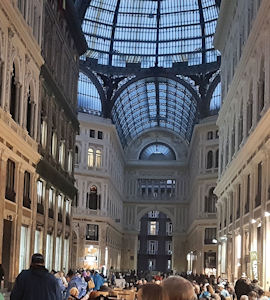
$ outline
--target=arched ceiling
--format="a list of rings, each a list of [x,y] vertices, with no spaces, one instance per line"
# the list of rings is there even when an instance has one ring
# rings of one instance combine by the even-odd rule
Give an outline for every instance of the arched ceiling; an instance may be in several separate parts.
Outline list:
[[[98,60],[98,64],[119,67],[125,67],[127,63],[140,63],[142,68],[160,67],[167,68],[171,68],[174,63],[187,62],[189,66],[211,63],[217,60],[218,52],[214,50],[212,42],[218,15],[218,7],[219,1],[211,0],[99,0],[84,0],[78,10],[83,13],[82,28],[88,44],[88,51],[86,56]]]
[[[115,124],[121,141],[124,147],[129,143],[129,141],[135,138],[144,131],[152,128],[161,127],[175,132],[188,142],[190,141],[194,125],[197,120],[197,111],[198,101],[190,89],[179,82],[168,78],[156,77],[151,78],[147,78],[136,81],[123,90],[115,102],[112,111],[112,119]]]

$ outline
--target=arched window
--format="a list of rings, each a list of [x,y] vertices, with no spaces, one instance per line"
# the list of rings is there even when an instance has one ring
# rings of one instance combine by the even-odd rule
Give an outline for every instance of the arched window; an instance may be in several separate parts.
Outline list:
[[[65,164],[65,142],[63,141],[60,142],[59,153],[59,163],[60,163],[63,168]]]
[[[168,145],[161,143],[156,142],[148,145],[141,151],[139,158],[141,160],[161,161],[164,160],[176,160],[176,156],[173,150]]]
[[[219,150],[216,150],[216,154],[215,163],[215,168],[218,168],[219,162]]]
[[[91,148],[89,148],[88,151],[88,167],[94,167],[94,150]]]
[[[45,148],[47,143],[47,122],[44,120],[42,120],[41,123],[41,144],[43,148]]]
[[[211,169],[213,166],[213,153],[210,149],[210,151],[208,151],[207,156],[207,169]]]
[[[235,152],[235,121],[233,121],[233,128],[231,134],[231,156],[233,156]]]
[[[240,111],[240,115],[238,121],[238,149],[243,139],[243,106],[241,103]]]
[[[31,89],[29,86],[29,90],[27,96],[27,100],[26,117],[26,128],[30,136],[32,133],[32,127],[31,129],[32,121],[32,101],[31,97],[32,97],[31,93]]]
[[[78,107],[79,111],[92,114],[101,115],[102,110],[100,97],[97,89],[93,83],[88,76],[87,77],[84,73],[80,72],[79,74],[78,89]]]
[[[209,131],[207,134],[207,140],[212,140],[213,138],[213,131]]]
[[[78,165],[79,163],[79,149],[77,145],[75,147],[75,164]]]
[[[72,155],[72,151],[69,151],[68,154],[68,172],[71,173],[72,173],[73,159]]]
[[[210,102],[210,111],[218,111],[220,109],[221,103],[221,83],[218,83],[212,95],[212,98]]]
[[[97,191],[97,187],[93,185],[90,189],[90,193],[87,193],[87,195],[86,208],[95,210],[100,209],[100,195],[98,195]]]
[[[101,166],[101,150],[97,149],[99,150],[96,150],[96,167],[100,168]]]
[[[249,93],[249,97],[247,105],[247,135],[248,135],[250,130],[252,126],[253,120],[253,98],[252,85],[251,83]]]
[[[16,79],[16,75],[15,64],[13,64],[13,70],[11,75],[10,92],[10,113],[12,117],[16,122],[17,120],[17,104],[18,106],[17,100],[17,96]]]
[[[205,212],[210,213],[216,213],[216,206],[217,196],[213,193],[214,189],[214,187],[209,190],[208,196],[205,197]]]
[[[260,119],[260,114],[264,107],[265,103],[265,71],[264,62],[264,58],[263,56],[261,60],[260,71],[260,75],[258,85],[258,119]]]
[[[7,163],[6,176],[6,185],[5,198],[11,201],[15,201],[16,194],[15,189],[15,162],[11,161],[13,160],[8,159]]]
[[[57,148],[57,136],[56,132],[53,132],[52,137],[52,146],[51,151],[53,158],[56,158]]]
[[[29,210],[31,206],[30,193],[31,183],[30,179],[31,177],[29,172],[25,171],[24,176],[24,181],[23,198],[23,206],[29,208]]]

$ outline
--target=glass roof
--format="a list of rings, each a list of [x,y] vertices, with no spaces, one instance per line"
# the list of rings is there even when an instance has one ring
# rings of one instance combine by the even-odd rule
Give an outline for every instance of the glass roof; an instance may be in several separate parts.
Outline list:
[[[182,62],[186,62],[190,65],[197,65],[212,62],[217,60],[218,52],[214,50],[213,43],[213,37],[215,30],[218,14],[218,9],[215,0],[99,0],[91,0],[83,21],[82,26],[88,45],[88,51],[86,55],[91,58],[97,59],[99,64],[120,67],[125,67],[127,63],[140,63],[142,68],[148,68],[156,66],[168,68],[172,67],[172,63]]]
[[[165,128],[173,131],[181,136],[188,141],[190,141],[194,124],[197,116],[197,102],[191,92],[184,86],[180,83],[171,79],[159,77],[142,79],[132,83],[120,94],[115,103],[112,110],[112,119],[116,126],[121,141],[124,146],[132,139],[147,129],[158,127]]]
[[[92,114],[97,115],[101,115],[102,113],[102,107],[100,97],[96,87],[95,86],[88,76],[87,77],[84,73],[80,72],[79,74],[78,87],[78,111]]]
[[[219,82],[215,89],[213,93],[212,98],[210,102],[210,110],[212,111],[216,111],[220,109],[221,103],[221,83]]]
[[[146,146],[142,151],[140,155],[139,159],[144,160],[150,160],[154,161],[163,160],[175,160],[176,158],[174,151],[168,146],[162,143],[158,143],[158,142]]]

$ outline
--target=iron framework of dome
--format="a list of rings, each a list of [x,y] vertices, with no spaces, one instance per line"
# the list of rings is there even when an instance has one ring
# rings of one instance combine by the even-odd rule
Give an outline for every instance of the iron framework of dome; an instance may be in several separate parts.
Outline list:
[[[173,131],[181,136],[186,140],[190,140],[192,133],[193,125],[197,116],[197,100],[188,88],[181,83],[170,79],[159,77],[138,80],[128,86],[118,97],[112,110],[112,118],[118,131],[122,144],[127,144],[132,139],[144,131],[151,128],[160,127]]]
[[[212,43],[218,15],[217,1],[213,0],[183,0],[179,1],[171,0],[91,0],[83,18],[82,28],[88,44],[88,48],[87,57],[98,60],[98,64],[119,67],[125,67],[127,63],[139,63],[142,68],[158,67],[171,68],[174,63],[178,63],[187,62],[188,65],[198,65],[217,61],[217,52],[213,47]]]
[[[78,108],[80,112],[111,118],[115,125],[124,149],[132,139],[134,139],[145,131],[157,127],[169,130],[180,136],[189,144],[194,126],[199,119],[217,113],[220,103],[220,59],[219,54],[213,47],[212,43],[219,11],[220,0],[76,0],[76,5],[82,24],[82,28],[88,44],[88,52],[81,58],[78,97]]]

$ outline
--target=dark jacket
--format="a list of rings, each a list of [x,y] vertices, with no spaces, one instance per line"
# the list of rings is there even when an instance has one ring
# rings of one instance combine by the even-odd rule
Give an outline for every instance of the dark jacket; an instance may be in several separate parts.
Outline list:
[[[249,292],[253,290],[252,289],[251,286],[247,283],[245,279],[241,278],[237,280],[235,286],[235,292],[237,296],[237,299],[240,300],[240,297],[243,295],[248,295]]]
[[[51,274],[48,271],[45,267],[41,266],[35,266],[37,267],[32,267],[28,270],[24,270],[20,273],[16,279],[15,284],[10,296],[10,300],[62,300],[61,292],[57,281],[55,277]]]

